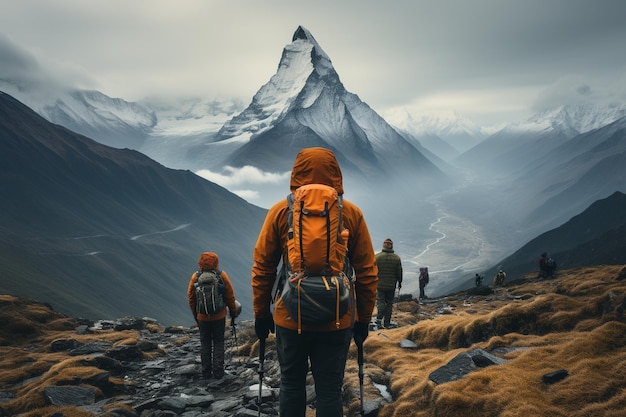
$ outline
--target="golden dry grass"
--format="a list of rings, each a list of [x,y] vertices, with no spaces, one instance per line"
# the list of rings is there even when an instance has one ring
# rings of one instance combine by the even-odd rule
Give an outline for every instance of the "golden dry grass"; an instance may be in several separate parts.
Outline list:
[[[444,315],[436,300],[421,305],[412,301],[395,304],[393,320],[400,324],[400,328],[371,332],[365,344],[365,401],[378,398],[380,393],[373,383],[388,387],[394,401],[380,409],[379,417],[464,417],[468,415],[502,417],[534,416],[543,417],[620,417],[626,415],[626,319],[626,268],[622,266],[606,266],[564,271],[554,280],[540,281],[527,277],[523,283],[498,289],[490,296],[469,296],[464,293],[446,297]],[[46,407],[40,392],[48,385],[79,384],[102,372],[86,357],[71,357],[65,352],[49,352],[50,344],[56,340],[74,339],[82,343],[98,340],[120,345],[137,344],[140,334],[135,331],[104,331],[83,335],[75,333],[76,321],[51,310],[49,305],[0,294],[0,386],[17,393],[16,399],[0,404],[7,415],[20,414],[24,417],[49,417],[57,413],[70,417],[86,417],[90,414],[72,407]],[[438,385],[429,380],[429,375],[459,354],[475,347],[490,351],[496,348],[509,348],[506,364],[478,369],[459,380]],[[355,348],[352,344],[345,375],[346,411],[349,416],[357,415],[359,408],[359,382]],[[258,356],[259,346],[252,327],[238,332],[239,343],[236,349],[238,355]],[[560,369],[567,369],[568,377],[554,384],[544,384],[542,375]],[[407,338],[418,345],[418,349],[401,349],[399,342]],[[266,352],[275,351],[275,336],[269,335]],[[128,406],[111,404],[111,410]],[[179,343],[184,343],[189,336],[181,336]],[[158,326],[154,326],[153,332],[164,331]],[[314,416],[314,410],[307,410],[307,416]],[[111,377],[111,383],[123,383]]]
[[[378,415],[382,417],[427,416],[446,417],[474,415],[507,417],[520,416],[610,416],[625,415],[626,393],[624,386],[626,379],[626,326],[623,312],[626,301],[626,284],[623,265],[564,271],[552,281],[535,281],[497,291],[507,297],[472,297],[468,304],[466,295],[460,294],[446,300],[453,307],[451,314],[421,321],[415,325],[373,333],[365,343],[366,361],[390,373],[390,385],[394,402],[385,406]],[[498,347],[521,348],[506,354],[507,364],[478,369],[459,380],[438,385],[428,379],[431,372],[444,365],[458,354],[477,347],[488,351]],[[552,385],[543,384],[542,375],[560,369],[566,369],[570,376]],[[402,339],[412,340],[420,347],[416,350],[403,350],[398,345]]]
[[[88,334],[78,334],[75,330],[78,322],[53,310],[49,305],[6,295],[0,295],[0,372],[0,386],[10,388],[16,394],[16,398],[0,405],[7,415],[23,413],[24,417],[46,417],[60,412],[67,417],[82,417],[92,415],[73,407],[46,407],[42,393],[45,386],[60,385],[86,385],[80,383],[104,372],[92,364],[93,358],[86,356],[70,356],[68,352],[50,352],[50,344],[56,340],[73,339],[81,343],[96,341],[110,342],[114,345],[135,345],[140,337],[139,332],[130,330],[122,331],[94,331]],[[123,382],[111,377],[109,381],[114,384]]]

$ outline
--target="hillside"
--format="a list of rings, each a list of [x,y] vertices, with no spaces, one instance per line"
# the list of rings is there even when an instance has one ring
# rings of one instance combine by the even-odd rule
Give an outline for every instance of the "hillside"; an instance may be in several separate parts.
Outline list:
[[[408,296],[396,304],[393,318],[399,328],[371,331],[365,345],[365,402],[367,416],[396,417],[414,416],[463,417],[467,415],[557,417],[622,416],[626,401],[623,383],[626,372],[626,265],[613,265],[564,270],[553,280],[538,280],[531,276],[521,277],[482,296],[470,290],[420,303]],[[240,371],[227,383],[203,384],[193,367],[197,362],[197,334],[183,328],[166,329],[152,322],[141,328],[122,327],[115,330],[97,329],[51,310],[49,305],[5,295],[0,297],[0,387],[0,415],[20,415],[24,417],[49,417],[63,415],[76,417],[99,416],[181,415],[257,415],[251,408],[257,376],[253,370],[258,352],[250,322],[240,324],[238,344],[230,350],[230,368]],[[346,370],[344,408],[347,416],[357,416],[360,402],[355,348],[352,344]],[[81,388],[94,396],[89,405],[50,406],[50,386]],[[270,335],[266,363],[267,407],[274,407],[278,382],[273,339]],[[106,344],[104,356],[75,353],[77,346],[98,345]],[[314,416],[314,401],[306,415]],[[264,406],[264,415],[275,414]]]
[[[566,269],[607,264],[621,264],[626,263],[626,235],[624,231],[626,227],[626,194],[615,192],[609,197],[596,201],[581,213],[575,216],[559,227],[548,231],[536,237],[486,271],[485,275],[490,278],[496,274],[498,269],[503,269],[513,276],[519,276],[538,270],[538,260],[541,253],[546,252],[557,261],[558,267]],[[468,282],[466,288],[473,284]]]
[[[244,304],[252,298],[249,280],[252,250],[266,211],[250,204],[223,188],[188,171],[169,169],[135,151],[108,147],[60,126],[52,124],[7,94],[0,93],[0,251],[0,292],[25,296],[52,303],[61,312],[75,316],[113,318],[117,315],[146,315],[166,324],[193,322],[186,299],[187,284],[202,251],[215,251],[220,257],[220,265],[233,280],[237,295]]]

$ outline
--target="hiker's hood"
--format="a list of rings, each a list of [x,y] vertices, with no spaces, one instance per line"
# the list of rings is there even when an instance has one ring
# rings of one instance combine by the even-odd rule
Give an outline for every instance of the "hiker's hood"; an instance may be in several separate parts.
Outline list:
[[[339,195],[343,195],[342,175],[340,167],[332,151],[324,148],[316,147],[314,148],[306,148],[301,150],[296,157],[291,173],[290,188],[292,192],[303,185],[317,183],[327,185],[336,189]]]
[[[210,252],[205,252],[200,255],[198,261],[198,265],[200,270],[214,270],[218,269],[219,264],[219,260],[217,254]]]

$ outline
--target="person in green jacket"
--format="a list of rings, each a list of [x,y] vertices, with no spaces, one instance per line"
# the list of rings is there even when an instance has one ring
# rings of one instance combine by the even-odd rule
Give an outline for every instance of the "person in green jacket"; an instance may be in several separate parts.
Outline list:
[[[400,257],[394,253],[392,240],[388,238],[383,242],[382,251],[375,255],[378,268],[377,305],[377,317],[376,322],[378,326],[386,328],[390,326],[392,311],[392,305],[395,294],[396,284],[400,290],[402,283],[402,266]]]

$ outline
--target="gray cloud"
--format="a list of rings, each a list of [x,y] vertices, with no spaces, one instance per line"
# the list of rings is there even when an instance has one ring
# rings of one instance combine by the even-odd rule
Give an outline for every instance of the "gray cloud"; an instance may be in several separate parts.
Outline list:
[[[7,36],[0,33],[0,78],[15,81],[23,81],[35,79],[39,79],[46,74],[41,68],[34,57],[21,49]]]
[[[193,0],[182,3],[159,0],[88,2],[80,0],[37,1],[4,2],[0,20],[0,29],[27,53],[15,54],[7,70],[23,64],[30,67],[33,75],[43,72],[33,64],[31,57],[61,82],[92,86],[110,95],[134,101],[150,95],[231,95],[246,101],[274,74],[282,51],[299,24],[308,28],[332,60],[345,86],[381,113],[393,107],[404,106],[423,112],[437,103],[486,123],[521,118],[535,109],[564,99],[597,98],[603,93],[613,94],[626,72],[626,55],[621,51],[626,41],[626,2],[619,0],[523,0],[473,0],[366,2],[360,0],[303,2],[281,0],[228,2],[205,0]],[[591,89],[585,97],[575,91],[585,84]]]

